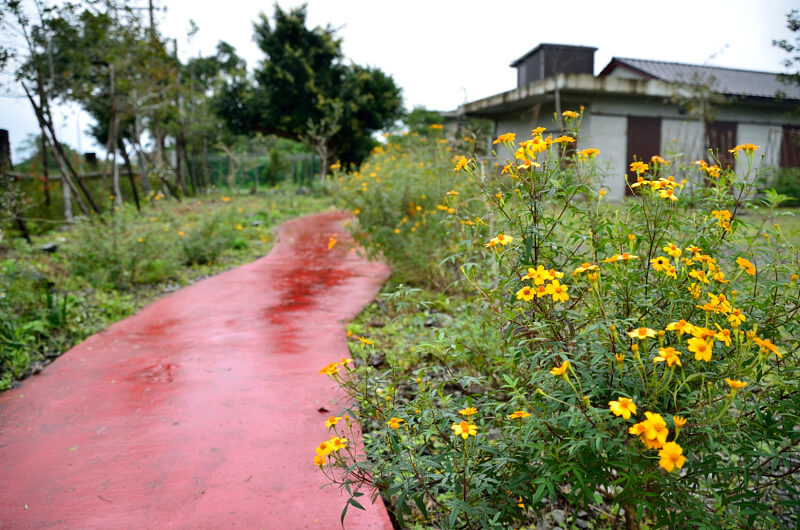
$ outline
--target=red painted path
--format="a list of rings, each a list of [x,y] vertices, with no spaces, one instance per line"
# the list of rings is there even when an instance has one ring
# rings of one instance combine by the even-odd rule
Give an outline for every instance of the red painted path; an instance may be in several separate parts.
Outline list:
[[[367,262],[341,242],[329,251],[327,241],[334,232],[344,239],[343,213],[330,212],[291,221],[280,227],[277,243],[267,257],[177,291],[70,350],[39,375],[25,381],[21,387],[0,396],[0,528],[197,528],[340,529],[339,516],[345,500],[334,486],[319,490],[325,479],[312,463],[315,446],[328,436],[320,406],[339,413],[343,404],[341,394],[319,368],[348,354],[343,322],[355,316],[373,297],[390,272],[384,265]],[[367,505],[367,512],[349,509],[344,528],[392,528],[383,505]]]

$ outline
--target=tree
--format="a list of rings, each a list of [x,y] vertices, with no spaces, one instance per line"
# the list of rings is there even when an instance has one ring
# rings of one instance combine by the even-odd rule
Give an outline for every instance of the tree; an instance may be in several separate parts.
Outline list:
[[[784,82],[800,85],[800,9],[795,9],[786,14],[787,22],[787,28],[795,34],[793,43],[787,39],[773,40],[773,45],[785,51],[789,56],[784,61],[784,66],[793,71],[779,75]]]
[[[340,42],[331,27],[308,29],[306,25],[306,6],[285,12],[276,5],[273,24],[263,13],[255,24],[255,40],[266,56],[251,79],[234,79],[228,82],[215,100],[214,109],[232,131],[242,134],[258,132],[304,142],[314,148],[323,159],[323,175],[330,162],[337,158],[346,164],[358,164],[367,156],[374,144],[373,133],[390,126],[403,115],[401,91],[390,77],[378,69],[344,63]]]

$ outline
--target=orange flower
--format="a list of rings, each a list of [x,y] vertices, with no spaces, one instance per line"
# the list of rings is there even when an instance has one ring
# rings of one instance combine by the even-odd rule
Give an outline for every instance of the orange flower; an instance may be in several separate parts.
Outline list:
[[[679,470],[684,465],[686,458],[682,455],[683,451],[680,445],[674,442],[668,442],[663,445],[659,452],[659,465],[668,472],[671,472],[676,466]]]

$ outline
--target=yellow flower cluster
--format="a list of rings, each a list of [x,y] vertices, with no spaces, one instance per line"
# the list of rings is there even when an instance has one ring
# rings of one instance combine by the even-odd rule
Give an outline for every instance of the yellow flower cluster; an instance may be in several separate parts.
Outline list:
[[[353,359],[349,358],[344,358],[340,361],[335,363],[330,363],[324,367],[318,372],[319,374],[332,375],[338,373],[340,368],[344,366],[353,362]]]
[[[761,147],[750,143],[747,144],[742,144],[738,145],[733,148],[728,150],[729,153],[733,153],[736,157],[739,151],[744,150],[746,155],[751,155]]]
[[[550,295],[555,302],[566,302],[569,298],[567,291],[569,287],[560,283],[558,280],[564,277],[564,273],[551,269],[546,269],[540,264],[536,269],[528,268],[528,273],[521,279],[531,281],[534,286],[525,286],[517,292],[516,297],[519,300],[529,301],[535,298],[539,298]]]
[[[513,241],[513,237],[502,233],[500,233],[494,238],[493,238],[487,243],[484,246],[488,248],[494,248],[498,245],[505,246]]]
[[[316,449],[316,453],[313,460],[314,464],[320,467],[324,465],[326,456],[327,458],[331,453],[339,451],[346,446],[348,439],[336,436],[332,436],[329,440],[321,442]]]
[[[718,165],[710,165],[704,160],[697,160],[691,164],[698,165],[700,169],[706,173],[708,177],[716,178],[720,177],[721,169]]]

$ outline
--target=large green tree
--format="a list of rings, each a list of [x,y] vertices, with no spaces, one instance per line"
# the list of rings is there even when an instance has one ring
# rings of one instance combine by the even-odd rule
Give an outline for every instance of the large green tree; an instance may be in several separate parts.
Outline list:
[[[232,131],[244,134],[258,132],[301,141],[313,147],[323,160],[323,176],[327,171],[328,164],[337,158],[346,164],[359,164],[375,144],[373,133],[391,127],[403,114],[401,91],[391,77],[376,68],[361,66],[345,62],[340,41],[331,27],[306,28],[306,5],[286,12],[276,5],[272,22],[263,13],[255,24],[255,40],[266,56],[250,79],[236,79],[228,82],[215,101],[215,109]]]

